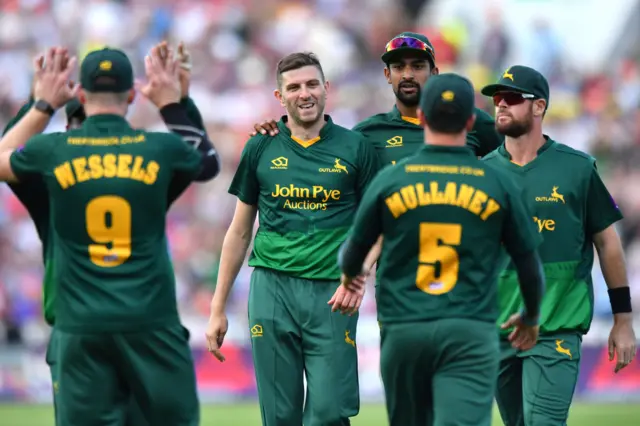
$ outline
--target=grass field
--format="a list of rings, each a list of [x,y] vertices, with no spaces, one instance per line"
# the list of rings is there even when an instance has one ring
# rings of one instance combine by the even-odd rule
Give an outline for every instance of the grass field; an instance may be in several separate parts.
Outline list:
[[[640,404],[613,404],[609,405],[591,404],[577,404],[573,407],[567,426],[600,426],[604,425],[621,426],[637,426],[640,422]],[[202,409],[202,426],[260,426],[260,415],[256,404],[238,404],[236,405],[205,405]],[[51,406],[37,405],[0,405],[0,424],[8,426],[53,426],[52,416],[53,412]],[[361,412],[352,422],[352,426],[387,426],[386,415],[383,405],[363,405]],[[495,413],[493,425],[502,426],[497,413]]]

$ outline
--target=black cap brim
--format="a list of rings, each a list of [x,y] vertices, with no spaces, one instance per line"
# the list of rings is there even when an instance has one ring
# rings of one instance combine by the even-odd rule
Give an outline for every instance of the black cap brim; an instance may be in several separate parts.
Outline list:
[[[526,90],[514,85],[500,83],[498,84],[494,84],[488,85],[481,89],[481,94],[487,96],[492,96],[497,93],[507,91],[520,93],[527,94],[531,94],[530,91]]]
[[[435,63],[433,56],[427,51],[410,47],[401,47],[384,53],[381,57],[382,61],[386,64],[388,64],[393,61],[399,59],[408,54],[417,55],[415,56],[422,57],[428,60],[433,66]]]

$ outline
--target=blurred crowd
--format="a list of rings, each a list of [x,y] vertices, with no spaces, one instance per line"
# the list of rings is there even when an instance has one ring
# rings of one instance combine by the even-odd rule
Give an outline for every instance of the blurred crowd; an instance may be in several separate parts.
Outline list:
[[[0,123],[3,127],[26,99],[30,90],[32,57],[48,45],[66,45],[81,58],[90,50],[107,45],[123,48],[133,60],[138,77],[143,77],[142,59],[151,46],[164,38],[175,44],[183,40],[193,54],[194,66],[190,94],[200,108],[208,130],[223,160],[223,173],[211,183],[194,185],[173,207],[167,225],[177,281],[177,293],[183,317],[202,322],[206,320],[224,234],[233,214],[235,199],[226,192],[253,123],[279,116],[284,112],[273,97],[275,66],[279,58],[295,50],[310,50],[320,56],[326,75],[332,84],[327,107],[336,122],[348,128],[370,115],[391,109],[394,99],[390,86],[384,81],[380,56],[388,39],[403,30],[413,30],[427,34],[435,46],[437,61],[442,71],[454,70],[470,77],[477,88],[496,78],[514,58],[545,73],[551,83],[551,107],[546,118],[546,132],[555,139],[596,156],[601,173],[626,217],[620,226],[627,254],[629,274],[638,312],[640,297],[640,198],[633,193],[640,182],[638,155],[640,142],[640,43],[634,43],[638,49],[611,63],[599,73],[582,73],[579,66],[563,61],[563,41],[544,20],[518,29],[529,32],[531,43],[514,45],[497,9],[487,9],[482,32],[464,18],[452,19],[440,26],[429,21],[429,1],[357,0],[31,0],[4,0],[0,2]],[[29,217],[5,185],[0,185],[0,343],[5,330],[11,342],[27,341],[43,327],[41,308],[42,263],[40,245]],[[129,118],[133,125],[157,130],[164,127],[155,109],[140,99],[131,108]],[[250,268],[243,268],[232,294],[230,314],[245,321]],[[597,266],[594,270],[597,317],[607,318],[610,311],[604,282]],[[366,299],[360,318],[375,318],[375,307],[371,296]],[[63,130],[64,114],[58,113],[47,131]],[[478,105],[493,114],[492,106],[478,94]]]

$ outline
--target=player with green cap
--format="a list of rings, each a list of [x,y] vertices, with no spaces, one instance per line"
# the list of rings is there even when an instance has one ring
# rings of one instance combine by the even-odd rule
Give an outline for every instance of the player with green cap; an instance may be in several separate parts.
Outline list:
[[[419,426],[427,424],[470,426],[490,426],[499,352],[495,323],[498,313],[496,300],[498,268],[494,260],[503,245],[513,257],[516,264],[525,308],[514,321],[517,327],[510,337],[512,346],[522,349],[532,348],[537,338],[537,320],[544,284],[540,261],[536,252],[540,239],[516,190],[495,171],[479,160],[466,144],[466,134],[474,125],[474,89],[468,80],[456,74],[441,74],[430,78],[423,91],[418,114],[424,127],[423,146],[417,152],[380,172],[367,190],[359,207],[348,239],[340,250],[339,263],[346,278],[344,284],[354,290],[361,285],[351,279],[361,273],[366,256],[380,235],[384,238],[377,290],[378,318],[381,323],[381,369],[390,426]]]
[[[25,182],[15,182],[8,185],[17,198],[26,208],[35,225],[38,236],[42,243],[43,259],[45,266],[45,271],[43,279],[43,310],[46,323],[53,327],[55,323],[54,305],[55,297],[55,287],[53,281],[53,263],[47,260],[52,258],[49,234],[49,201],[47,189],[42,179],[32,178]],[[181,56],[181,68],[180,72],[182,93],[181,103],[185,109],[192,126],[197,128],[196,133],[206,134],[198,108],[188,94],[190,75],[189,70],[184,67],[185,58]],[[74,98],[65,105],[66,123],[67,130],[80,128],[86,118],[83,106],[78,99]],[[46,361],[50,368],[52,382],[54,390],[53,400],[56,413],[57,401],[58,376],[54,367],[56,363],[56,328],[52,328],[46,356]],[[132,400],[131,409],[127,411],[125,426],[138,426],[147,424],[136,402]],[[4,129],[3,136],[33,107],[34,101],[32,93],[28,100],[8,123]],[[194,131],[182,126],[175,126],[170,122],[164,121],[168,128],[176,128],[175,132],[182,135],[186,143],[194,143],[198,140],[193,137]],[[205,180],[213,171],[204,169],[197,180]],[[6,141],[1,141],[0,150],[12,149],[11,145],[6,147]],[[204,147],[211,144],[205,135],[205,141],[199,143],[199,147]],[[36,67],[42,67],[42,56],[36,62]],[[162,42],[155,47],[159,49],[163,47]],[[172,197],[177,197],[180,193],[175,193]]]
[[[15,151],[3,149],[0,153],[0,177],[5,181],[27,183],[39,178],[43,181],[49,198],[50,224],[50,253],[45,254],[47,269],[52,268],[56,294],[55,302],[56,362],[52,369],[58,375],[56,420],[63,425],[95,425],[124,418],[132,399],[137,401],[147,424],[198,425],[199,413],[194,372],[187,332],[181,325],[176,306],[173,270],[166,248],[164,225],[167,207],[217,157],[201,154],[175,134],[147,132],[131,128],[124,117],[135,95],[132,65],[124,52],[107,48],[90,53],[83,62],[80,71],[81,89],[78,96],[87,117],[81,127],[62,133],[39,135],[55,111],[77,95],[69,86],[70,65],[65,65],[64,48],[49,51],[44,67],[36,72],[33,106],[2,140],[5,146],[25,146]],[[192,125],[180,103],[178,67],[172,52],[164,59],[155,47],[145,61],[149,82],[139,91],[158,107],[165,121],[187,126]]]
[[[610,361],[617,355],[616,372],[630,363],[635,356],[636,344],[632,323],[630,295],[622,247],[615,226],[622,215],[598,173],[595,159],[587,154],[555,141],[543,133],[542,123],[549,106],[549,84],[543,75],[529,67],[518,65],[505,69],[498,82],[482,88],[482,94],[492,97],[496,110],[496,129],[505,136],[505,144],[483,159],[487,165],[502,172],[507,180],[514,182],[531,214],[530,220],[543,240],[539,249],[547,285],[547,292],[541,308],[539,341],[533,349],[519,352],[507,344],[506,337],[511,332],[509,318],[522,307],[512,262],[505,256],[501,266],[506,267],[500,276],[498,296],[502,329],[502,351],[496,398],[504,424],[508,426],[566,425],[572,399],[578,378],[582,338],[589,330],[593,316],[593,287],[591,273],[594,261],[594,245],[598,252],[602,271],[608,288],[614,319],[609,341]]]

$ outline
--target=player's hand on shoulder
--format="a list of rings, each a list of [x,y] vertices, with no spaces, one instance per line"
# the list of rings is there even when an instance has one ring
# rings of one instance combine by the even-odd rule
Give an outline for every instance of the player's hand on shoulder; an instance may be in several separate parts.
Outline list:
[[[248,134],[253,137],[259,133],[263,135],[267,135],[274,136],[279,133],[277,125],[277,121],[273,119],[269,119],[271,120],[266,120],[260,123],[254,124],[254,130]]]
[[[43,100],[49,104],[55,109],[57,109],[63,106],[72,99],[76,97],[79,86],[70,80],[71,74],[75,66],[77,61],[76,57],[70,57],[67,49],[62,47],[52,47],[45,52],[34,59],[33,65],[34,71],[33,94],[34,99],[39,100]]]
[[[347,277],[343,274],[341,278],[341,284],[336,290],[333,296],[327,303],[332,306],[332,312],[340,311],[343,314],[353,315],[358,311],[362,303],[364,297],[366,285],[366,275],[361,275],[352,279]]]
[[[136,86],[140,93],[160,109],[167,105],[180,102],[181,96],[181,88],[179,74],[180,66],[179,59],[171,48],[164,42],[153,47],[149,53],[145,58],[145,72],[147,81],[144,83],[140,82],[136,82]]]
[[[522,313],[516,313],[509,318],[506,322],[501,325],[501,329],[509,329],[513,327],[513,329],[508,338],[514,348],[523,351],[529,350],[533,348],[537,342],[539,333],[539,325],[531,326],[526,324],[523,320]]]
[[[210,317],[205,335],[208,349],[220,362],[224,362],[226,358],[222,355],[221,348],[228,329],[228,321],[226,315],[223,313],[212,313]]]

